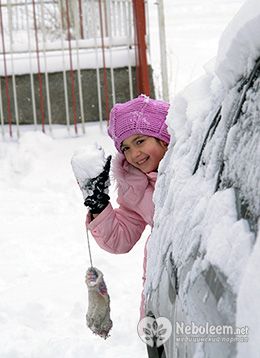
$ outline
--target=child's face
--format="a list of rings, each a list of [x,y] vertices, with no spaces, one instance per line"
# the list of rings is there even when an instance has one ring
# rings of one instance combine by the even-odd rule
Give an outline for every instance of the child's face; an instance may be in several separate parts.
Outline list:
[[[121,149],[127,161],[132,165],[140,170],[145,173],[149,173],[157,170],[160,162],[164,155],[167,149],[167,144],[164,142],[153,137],[137,134],[139,135],[133,135],[124,140],[121,145]]]

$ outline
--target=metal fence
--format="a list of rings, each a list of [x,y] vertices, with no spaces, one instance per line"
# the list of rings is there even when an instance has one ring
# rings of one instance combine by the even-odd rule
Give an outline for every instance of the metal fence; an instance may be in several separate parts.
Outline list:
[[[83,132],[88,113],[85,108],[88,104],[84,96],[94,85],[97,102],[99,121],[107,118],[110,107],[117,101],[117,93],[115,77],[115,68],[124,66],[127,70],[127,85],[128,97],[132,99],[136,92],[135,85],[137,81],[134,77],[133,71],[138,62],[138,34],[136,23],[142,23],[142,19],[137,22],[135,17],[140,11],[134,5],[139,6],[143,1],[119,0],[0,0],[0,111],[2,134],[8,131],[10,136],[14,135],[13,126],[18,137],[21,120],[22,105],[20,98],[24,96],[27,100],[26,106],[31,108],[32,116],[32,123],[37,129],[39,125],[45,131],[46,124],[51,132],[55,120],[54,107],[54,96],[52,86],[54,79],[50,80],[53,73],[60,73],[59,81],[62,88],[65,122],[69,131],[72,124],[77,134],[79,121]],[[84,69],[92,69],[95,73],[96,85],[90,81],[84,91],[83,74]],[[23,75],[27,75],[29,91],[26,95],[21,89],[22,85],[16,83]]]

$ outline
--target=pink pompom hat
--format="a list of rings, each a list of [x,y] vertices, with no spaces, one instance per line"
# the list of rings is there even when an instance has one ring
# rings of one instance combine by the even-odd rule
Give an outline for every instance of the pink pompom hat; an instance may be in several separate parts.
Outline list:
[[[167,130],[167,126],[165,122],[169,107],[169,103],[165,102],[166,101],[152,99],[143,94],[128,102],[115,104],[110,113],[110,118],[108,130],[108,134],[113,140],[118,151],[121,152],[121,145],[124,140],[133,135],[140,134],[154,137],[169,143],[170,141],[170,136]]]

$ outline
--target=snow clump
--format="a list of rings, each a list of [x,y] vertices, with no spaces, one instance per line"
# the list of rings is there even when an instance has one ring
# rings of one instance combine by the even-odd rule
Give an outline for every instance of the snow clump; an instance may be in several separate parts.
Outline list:
[[[71,160],[71,164],[76,177],[80,186],[88,179],[94,178],[98,176],[102,172],[105,165],[106,160],[104,151],[102,147],[95,143],[96,144],[91,144],[83,147],[78,148],[74,153]]]

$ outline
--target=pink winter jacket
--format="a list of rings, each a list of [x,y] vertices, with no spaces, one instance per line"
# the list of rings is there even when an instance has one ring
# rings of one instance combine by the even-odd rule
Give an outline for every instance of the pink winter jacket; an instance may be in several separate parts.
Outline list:
[[[157,178],[157,173],[153,172],[148,174],[143,173],[139,170],[128,163],[122,154],[118,154],[112,164],[112,174],[117,183],[118,193],[117,201],[120,208],[113,209],[110,203],[92,222],[90,218],[87,214],[86,224],[99,246],[110,253],[120,254],[129,252],[140,238],[147,224],[153,227],[154,204],[152,199],[154,190],[155,183]],[[143,283],[145,280],[147,258],[146,257],[146,245],[145,247],[143,267],[144,268]],[[144,302],[142,294],[141,310],[141,317],[144,317]]]

